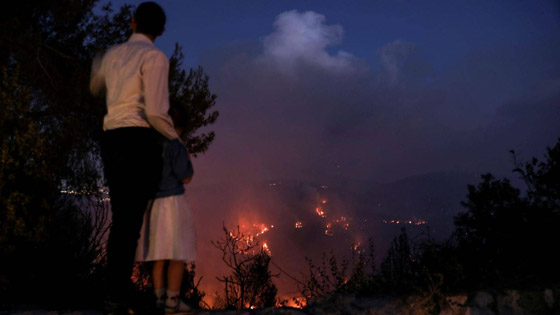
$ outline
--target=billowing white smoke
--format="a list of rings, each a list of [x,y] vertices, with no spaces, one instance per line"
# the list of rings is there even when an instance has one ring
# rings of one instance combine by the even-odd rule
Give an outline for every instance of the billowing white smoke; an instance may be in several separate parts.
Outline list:
[[[328,47],[338,44],[342,41],[344,31],[341,25],[326,25],[326,16],[310,11],[300,13],[294,10],[282,13],[278,15],[274,23],[275,31],[263,39],[263,54],[260,58],[261,61],[274,63],[284,71],[294,71],[299,61],[331,70],[338,71],[346,71],[353,70],[356,65],[357,59],[349,53],[344,51],[340,51],[335,55],[330,55],[327,51]]]

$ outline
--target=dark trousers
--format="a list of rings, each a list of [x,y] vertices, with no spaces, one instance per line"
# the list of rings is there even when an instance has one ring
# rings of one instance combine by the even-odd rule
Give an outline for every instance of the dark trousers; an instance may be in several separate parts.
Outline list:
[[[150,199],[154,197],[161,174],[162,162],[161,135],[152,128],[130,127],[110,130],[105,132],[101,142],[101,150],[105,176],[108,186],[111,200],[112,222],[107,247],[107,261],[108,293],[112,300],[125,302],[129,299],[132,289],[131,277],[134,263],[136,246],[143,220],[143,216],[147,208]]]

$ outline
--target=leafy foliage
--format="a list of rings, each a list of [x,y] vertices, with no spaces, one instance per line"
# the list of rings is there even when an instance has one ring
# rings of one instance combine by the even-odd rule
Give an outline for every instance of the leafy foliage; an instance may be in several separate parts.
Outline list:
[[[215,105],[216,99],[216,95],[209,92],[208,82],[209,78],[203,71],[202,67],[198,67],[196,70],[190,69],[188,74],[182,67],[183,54],[181,46],[176,44],[174,52],[170,59],[170,71],[169,75],[170,95],[170,103],[172,107],[176,107],[185,113],[187,120],[183,126],[179,126],[182,130],[180,137],[186,144],[189,152],[195,156],[200,153],[205,153],[216,134],[212,131],[196,135],[196,131],[215,122],[219,114],[216,110],[207,114],[208,110]]]
[[[478,274],[480,280],[474,282],[472,277],[464,281],[467,288],[483,285],[521,286],[545,284],[560,280],[557,267],[560,261],[548,245],[560,238],[557,227],[560,222],[560,192],[558,180],[560,160],[560,139],[556,146],[547,150],[546,161],[540,162],[535,157],[528,163],[520,163],[513,152],[516,167],[513,171],[521,175],[527,186],[526,196],[522,196],[519,189],[512,187],[508,179],[496,180],[490,173],[482,176],[483,181],[476,186],[469,185],[467,201],[462,203],[468,210],[458,215],[455,221],[457,229],[454,237],[457,244],[457,251],[468,275]]]
[[[86,154],[82,150],[91,149],[91,143],[73,138],[73,134],[67,130],[74,128],[79,114],[70,110],[66,116],[60,114],[59,101],[69,104],[69,100],[78,98],[77,93],[67,94],[69,99],[60,100],[58,95],[49,94],[64,92],[54,76],[61,74],[45,68],[55,66],[44,59],[46,54],[55,53],[52,58],[60,57],[53,43],[49,43],[50,52],[20,50],[13,51],[2,50],[2,56],[7,56],[1,70],[2,81],[0,87],[2,113],[0,117],[0,128],[2,136],[0,140],[0,231],[1,276],[6,284],[0,293],[0,304],[17,303],[24,300],[46,303],[55,303],[61,299],[51,295],[47,287],[55,281],[62,286],[79,288],[87,284],[87,279],[90,274],[91,260],[95,255],[90,249],[90,237],[82,232],[94,230],[93,222],[88,222],[87,214],[81,213],[76,200],[59,192],[64,187],[74,186],[83,189],[93,187],[96,171],[87,160],[81,160]],[[53,80],[43,88],[41,76],[49,76]],[[37,264],[37,257],[52,257],[41,264]],[[19,44],[25,44],[22,37],[16,37],[12,40],[20,40]],[[63,73],[69,69],[56,69]],[[29,283],[34,284],[30,293]],[[84,129],[76,128],[77,133]],[[77,298],[72,301],[84,301]]]
[[[202,277],[198,278],[198,281],[196,281],[196,266],[194,262],[186,263],[186,268],[181,285],[181,294],[186,303],[194,307],[200,307],[209,308],[202,300],[206,294],[205,292],[200,290],[199,287]]]
[[[388,251],[387,255],[381,265],[380,275],[386,290],[392,293],[397,293],[401,294],[410,292],[415,286],[414,282],[417,278],[418,268],[411,246],[411,244],[405,229],[403,228],[400,235],[395,237]]]
[[[544,211],[551,212],[557,215],[560,210],[560,176],[560,138],[557,144],[552,148],[547,148],[546,161],[540,161],[533,157],[529,163],[522,163],[518,160],[514,151],[511,152],[514,158],[515,167],[514,172],[520,174],[527,186],[527,197],[528,201],[539,209],[544,209]]]
[[[320,265],[316,265],[311,259],[306,257],[308,268],[308,273],[298,285],[301,295],[306,301],[316,297],[329,295],[339,293],[370,294],[375,290],[377,285],[376,272],[374,261],[374,251],[372,239],[369,243],[369,254],[364,250],[352,250],[350,260],[346,259],[339,260],[332,252],[329,255],[323,254]],[[296,297],[293,302],[302,305],[301,300]]]

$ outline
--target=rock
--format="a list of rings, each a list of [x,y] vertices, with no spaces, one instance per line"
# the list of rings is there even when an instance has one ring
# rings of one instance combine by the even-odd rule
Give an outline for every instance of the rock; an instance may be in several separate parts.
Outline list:
[[[318,297],[313,297],[308,301],[307,305],[312,307],[312,306],[325,304],[328,300],[329,297],[327,296],[316,296]]]
[[[285,307],[277,308],[272,307],[270,308],[262,309],[257,311],[251,314],[266,315],[301,315],[306,314],[305,312],[299,309],[289,307]]]
[[[499,314],[525,314],[522,308],[519,307],[518,302],[520,296],[518,292],[514,290],[508,290],[503,294],[497,297],[496,302],[497,306],[497,310]]]
[[[481,291],[476,293],[474,297],[472,302],[474,306],[482,310],[489,310],[493,308],[494,298],[490,293],[483,291]]]
[[[466,314],[468,297],[467,295],[455,295],[457,296],[453,296],[447,297],[447,304],[440,314],[443,315],[462,315]]]
[[[544,292],[544,296],[546,304],[547,302],[548,307],[552,309],[553,308],[555,303],[554,293],[551,289],[546,289]]]
[[[494,309],[495,305],[494,297],[489,293],[484,291],[480,291],[475,293],[473,297],[467,302],[467,308],[464,314],[473,315],[495,315]]]
[[[519,295],[518,304],[521,309],[526,313],[523,314],[538,314],[551,313],[552,309],[548,302],[544,291],[519,291]],[[549,299],[550,302],[550,296]]]
[[[380,310],[389,305],[396,302],[394,300],[389,298],[380,296],[375,298],[366,298],[364,297],[356,298],[352,304],[356,312],[360,314],[374,314],[375,310]]]
[[[355,295],[351,294],[339,294],[338,296],[337,294],[333,300],[333,302],[337,305],[338,305],[343,308],[351,307],[356,298]]]

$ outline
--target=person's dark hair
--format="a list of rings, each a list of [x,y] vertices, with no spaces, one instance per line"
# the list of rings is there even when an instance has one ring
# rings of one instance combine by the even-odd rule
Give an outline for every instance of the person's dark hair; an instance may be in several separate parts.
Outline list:
[[[173,121],[174,126],[180,128],[184,130],[187,129],[188,121],[188,114],[185,108],[179,104],[171,104],[168,112]]]
[[[134,14],[134,18],[136,22],[136,32],[155,36],[159,36],[163,32],[166,21],[166,16],[162,8],[156,2],[142,2],[137,8]]]

